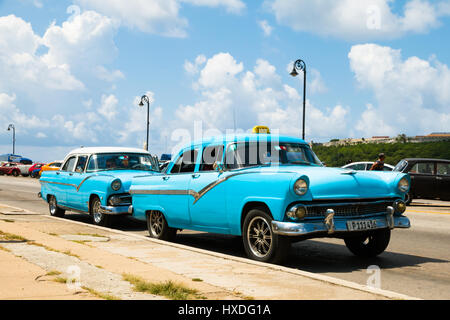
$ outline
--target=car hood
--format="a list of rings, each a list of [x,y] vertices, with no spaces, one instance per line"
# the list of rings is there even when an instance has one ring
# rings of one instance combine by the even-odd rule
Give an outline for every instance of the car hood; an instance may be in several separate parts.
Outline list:
[[[128,192],[130,188],[131,184],[133,178],[138,177],[151,176],[157,174],[161,174],[158,172],[149,171],[129,170],[113,170],[109,171],[103,171],[98,173],[100,174],[107,175],[114,179],[120,179],[122,183],[124,190]]]
[[[298,178],[302,177],[309,181],[309,189],[307,194],[305,195],[313,200],[320,200],[350,198],[382,198],[399,196],[399,192],[397,188],[397,184],[400,179],[408,175],[397,172],[375,171],[357,171],[339,168],[299,165],[286,166],[275,167],[263,167],[250,169],[268,173],[291,173],[295,174],[292,178],[292,185]]]

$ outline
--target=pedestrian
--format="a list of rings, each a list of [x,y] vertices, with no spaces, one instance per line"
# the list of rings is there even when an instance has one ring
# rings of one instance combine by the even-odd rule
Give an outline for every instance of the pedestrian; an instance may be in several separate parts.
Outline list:
[[[378,156],[378,160],[375,162],[374,163],[370,169],[372,171],[383,171],[384,167],[385,154],[384,153],[380,153]]]

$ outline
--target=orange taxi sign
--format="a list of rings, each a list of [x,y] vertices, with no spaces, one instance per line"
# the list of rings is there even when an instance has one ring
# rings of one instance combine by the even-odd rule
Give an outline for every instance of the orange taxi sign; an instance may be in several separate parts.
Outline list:
[[[254,128],[253,126],[252,133],[261,134],[261,133],[264,134],[270,134],[270,130],[269,127],[265,126],[255,126]]]

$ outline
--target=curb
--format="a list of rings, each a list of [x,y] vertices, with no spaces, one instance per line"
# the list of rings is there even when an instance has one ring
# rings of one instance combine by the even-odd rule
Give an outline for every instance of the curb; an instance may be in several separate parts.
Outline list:
[[[272,270],[279,271],[301,276],[338,286],[346,287],[352,289],[364,292],[381,296],[389,299],[402,300],[422,300],[422,299],[386,290],[361,285],[357,283],[328,276],[316,274],[309,272],[290,268],[272,264],[260,262],[244,258],[227,255],[202,249],[195,248],[180,244],[168,242],[119,230],[88,224],[82,222],[69,220],[64,218],[55,217],[45,214],[38,214],[50,218],[66,222],[90,227],[108,232],[114,233],[167,246],[215,257],[238,262],[256,266],[264,267]],[[2,205],[17,209],[24,210],[23,209],[2,204]]]

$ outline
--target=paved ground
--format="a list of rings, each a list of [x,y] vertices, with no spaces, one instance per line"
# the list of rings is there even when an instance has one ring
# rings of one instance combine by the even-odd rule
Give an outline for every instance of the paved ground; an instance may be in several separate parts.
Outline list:
[[[428,299],[450,299],[450,203],[446,202],[426,200],[416,200],[406,211],[412,222],[412,228],[405,230],[394,230],[388,250],[377,258],[366,260],[359,259],[350,254],[341,240],[327,239],[310,240],[295,244],[291,250],[288,262],[283,268],[289,272],[306,271],[319,276],[331,276],[339,279],[351,281],[365,286],[372,275],[367,268],[374,265],[379,267],[381,271],[380,281],[382,289],[389,290],[412,296]],[[36,197],[39,187],[38,181],[27,178],[0,177],[0,202],[46,214],[48,211],[46,203]],[[211,254],[220,253],[239,259],[245,255],[239,238],[196,232],[186,232],[179,233],[177,244],[205,250]],[[117,222],[113,229],[123,231],[127,234],[143,236],[147,235],[145,224],[128,219]],[[125,245],[121,249],[108,247],[112,242],[95,242],[95,246],[104,246],[101,248],[115,254],[123,254],[123,252],[134,252],[133,255],[140,256],[141,248],[133,246],[133,250]],[[70,213],[65,216],[67,220],[90,223],[88,216]],[[179,272],[177,265],[171,265],[172,272]],[[254,297],[253,292],[249,291],[244,294]],[[15,216],[19,221],[23,216]],[[147,261],[153,264],[159,262]],[[194,271],[191,276],[195,276]]]

